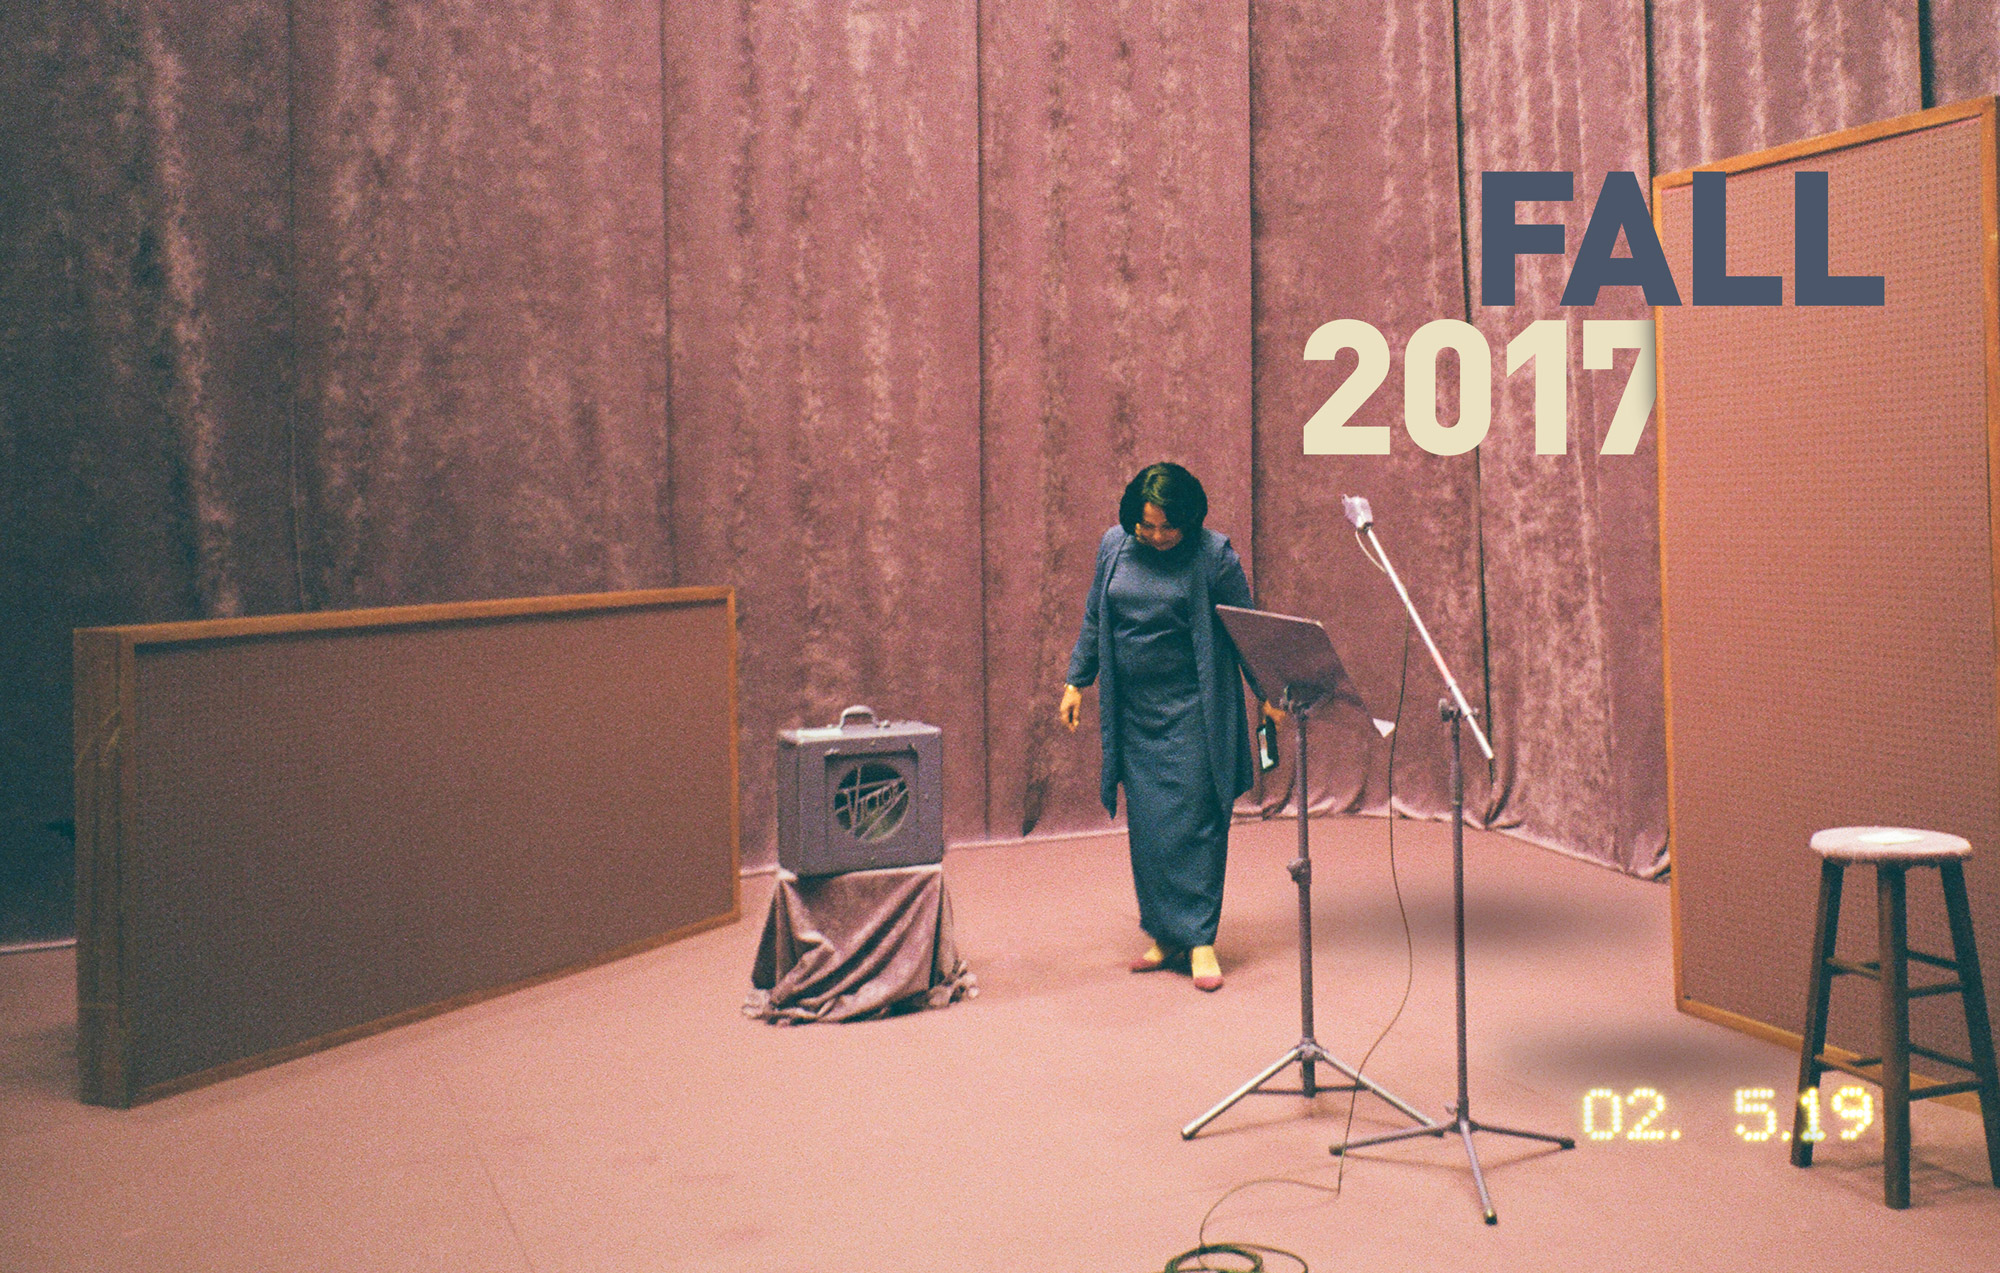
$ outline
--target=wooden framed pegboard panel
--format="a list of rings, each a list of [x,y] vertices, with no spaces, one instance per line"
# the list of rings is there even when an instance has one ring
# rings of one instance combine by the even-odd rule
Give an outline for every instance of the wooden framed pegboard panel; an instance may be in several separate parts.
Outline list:
[[[1796,1046],[1803,1018],[1818,868],[1807,842],[1814,829],[1849,824],[1913,825],[1960,833],[1976,846],[1968,876],[1986,979],[2000,975],[2000,715],[1996,715],[1996,446],[2000,446],[2000,259],[1996,243],[1995,100],[1987,97],[1704,166],[1727,174],[1727,272],[1784,278],[1782,307],[1656,307],[1660,516],[1676,999],[1682,1010]],[[1794,302],[1794,172],[1828,173],[1830,273],[1884,278],[1883,306],[1798,307]],[[1652,210],[1670,266],[1690,300],[1693,171],[1655,178]],[[1830,1041],[1850,1053],[1873,1052],[1878,1024],[1871,983],[1839,985]],[[1873,885],[1865,872],[1846,890],[1841,945],[1864,959],[1875,943]],[[1916,1041],[1965,1056],[1964,1029],[1951,998],[1925,1001],[1912,1020]],[[1949,950],[1943,906],[1921,872],[1910,889],[1912,945]]]
[[[649,947],[739,917],[734,597],[729,588],[686,588],[78,630],[75,635],[80,1095],[87,1102],[121,1107],[171,1094]]]

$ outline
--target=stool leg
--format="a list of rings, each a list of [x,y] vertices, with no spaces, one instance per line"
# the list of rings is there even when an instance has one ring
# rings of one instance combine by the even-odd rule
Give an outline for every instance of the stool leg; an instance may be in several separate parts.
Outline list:
[[[1884,1110],[1884,1191],[1886,1205],[1895,1210],[1909,1206],[1909,1170],[1910,1148],[1907,947],[1904,868],[1883,864],[1877,866],[1882,1012],[1882,1049],[1881,1082]]]
[[[1790,1154],[1793,1165],[1803,1167],[1811,1165],[1813,1145],[1806,1137],[1807,1126],[1803,1094],[1817,1089],[1824,1067],[1818,1062],[1825,1043],[1832,976],[1829,961],[1834,957],[1843,880],[1843,864],[1823,859],[1805,1023],[1803,1034]]]
[[[1994,1044],[1961,864],[1955,860],[1941,864],[1941,878],[1953,940],[1953,956],[1963,991],[1962,998],[1970,1040],[1971,1058],[1975,1063],[1991,1180],[2000,1187],[2000,1078],[1997,1074]]]

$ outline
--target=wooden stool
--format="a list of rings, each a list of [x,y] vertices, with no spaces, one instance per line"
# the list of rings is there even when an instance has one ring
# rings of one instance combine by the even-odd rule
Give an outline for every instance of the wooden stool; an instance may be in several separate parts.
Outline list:
[[[2000,1186],[2000,1082],[1961,865],[1971,849],[1963,838],[1933,831],[1878,827],[1844,827],[1818,831],[1809,842],[1822,859],[1821,883],[1791,1153],[1794,1166],[1810,1166],[1812,1151],[1804,1099],[1829,1067],[1881,1084],[1883,1096],[1885,1202],[1892,1209],[1909,1205],[1909,1102],[1971,1091],[1979,1092],[1990,1174]],[[1881,983],[1882,1055],[1846,1062],[1824,1055],[1831,978],[1842,973],[1869,977]],[[1879,960],[1856,963],[1836,958],[1835,949],[1844,868],[1850,864],[1874,866],[1878,876]],[[1953,941],[1951,960],[1908,949],[1906,932],[1905,871],[1913,866],[1939,869]],[[1910,998],[1951,993],[1961,995],[1973,1055],[1969,1061],[1909,1042],[1908,1006]],[[1912,1094],[1908,1063],[1912,1052],[1974,1074],[1972,1080],[1935,1084]],[[1957,979],[1910,987],[1908,979],[1909,959],[1956,973]],[[1879,1075],[1863,1071],[1879,1065]]]

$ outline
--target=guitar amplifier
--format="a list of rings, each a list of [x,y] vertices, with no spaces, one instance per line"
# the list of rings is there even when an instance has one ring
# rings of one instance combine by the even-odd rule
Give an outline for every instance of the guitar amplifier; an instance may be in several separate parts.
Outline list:
[[[930,724],[877,720],[870,707],[848,707],[833,726],[780,731],[776,766],[779,864],[797,876],[823,876],[851,871],[940,863],[944,849],[942,831],[941,730]]]

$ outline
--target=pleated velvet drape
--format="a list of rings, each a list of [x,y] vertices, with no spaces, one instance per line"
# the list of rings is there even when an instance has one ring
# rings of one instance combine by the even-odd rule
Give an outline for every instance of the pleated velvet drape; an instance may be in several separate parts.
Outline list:
[[[1405,637],[1392,593],[1352,543],[1338,497],[1369,495],[1385,542],[1495,737],[1498,762],[1470,768],[1477,820],[1639,875],[1657,870],[1666,845],[1652,435],[1629,457],[1596,453],[1625,376],[1581,368],[1578,318],[1644,318],[1635,288],[1610,289],[1589,312],[1561,309],[1562,262],[1522,258],[1516,306],[1479,304],[1478,174],[1501,169],[1573,171],[1572,252],[1605,171],[1660,172],[2000,88],[2000,19],[1985,1],[1524,0],[1410,4],[1021,0],[696,0],[687,3],[22,0],[0,11],[0,803],[10,835],[68,816],[68,629],[117,622],[697,583],[739,588],[746,863],[771,860],[773,733],[859,703],[945,728],[948,836],[961,840],[1099,828],[1092,723],[1071,737],[1053,713],[1096,542],[1126,477],[1153,458],[1177,458],[1201,475],[1265,605],[1326,620],[1378,716],[1394,710]],[[1401,431],[1402,345],[1432,318],[1468,319],[1496,350],[1536,318],[1570,319],[1570,449],[1535,454],[1528,378],[1496,374],[1494,430],[1476,453],[1434,457]],[[1304,456],[1300,428],[1346,372],[1301,356],[1315,327],[1347,316],[1382,329],[1396,365],[1356,422],[1393,426],[1388,457]],[[1435,816],[1446,802],[1438,684],[1413,646],[1394,781],[1405,810]],[[1387,749],[1352,722],[1326,721],[1309,783],[1319,808],[1382,809]],[[1293,776],[1281,769],[1256,796],[1274,805]]]

